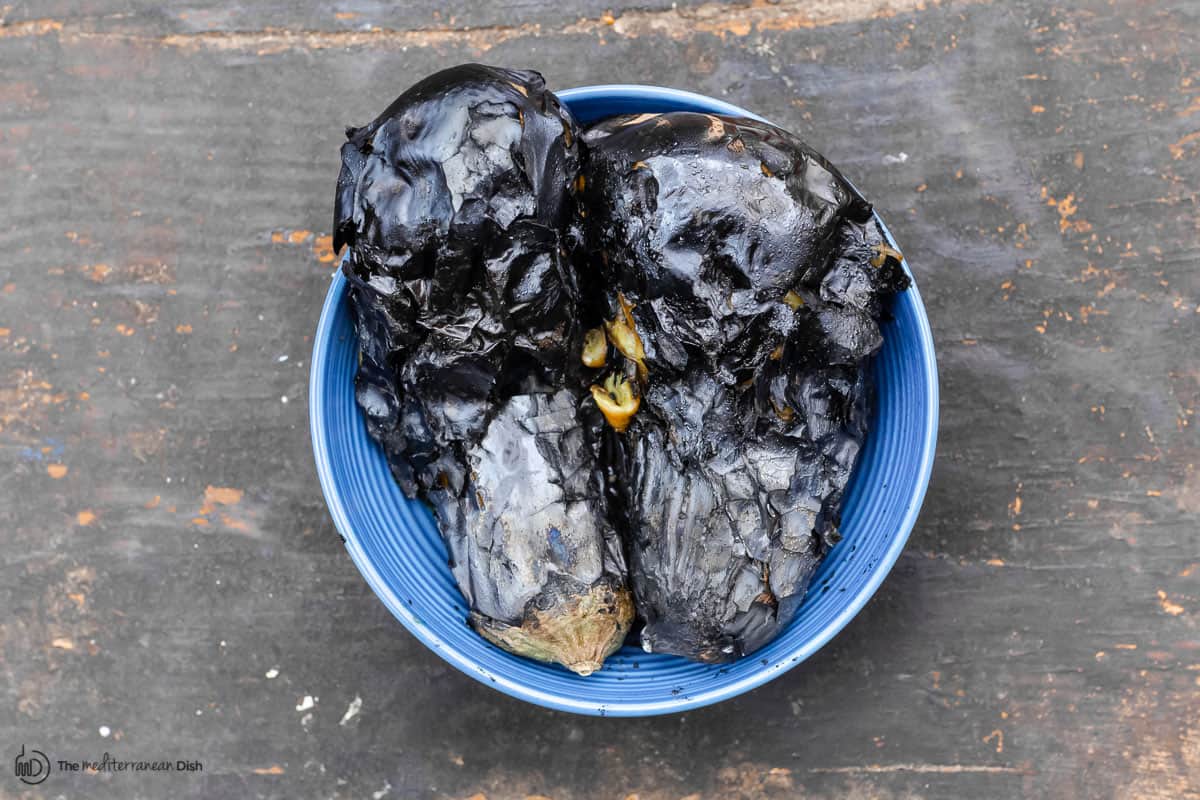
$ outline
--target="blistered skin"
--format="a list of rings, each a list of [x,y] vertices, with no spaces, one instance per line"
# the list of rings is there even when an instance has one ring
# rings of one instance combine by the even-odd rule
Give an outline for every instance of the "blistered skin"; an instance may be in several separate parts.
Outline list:
[[[610,487],[622,498],[620,521],[626,536],[644,649],[713,662],[733,660],[761,648],[792,620],[820,560],[836,540],[841,498],[866,433],[869,408],[867,360],[882,344],[878,323],[888,297],[908,283],[895,258],[870,264],[883,240],[867,203],[825,159],[791,135],[765,123],[701,114],[675,113],[614,118],[586,131],[585,200],[589,249],[607,292],[610,315],[629,304],[644,353],[641,365],[624,364],[624,372],[641,383],[642,404],[625,433],[610,432],[617,456]]]
[[[467,450],[468,479],[462,495],[449,489],[435,489],[428,494],[450,550],[454,575],[472,610],[471,623],[488,638],[521,654],[538,657],[538,650],[552,650],[553,659],[580,673],[592,673],[623,641],[634,611],[624,580],[625,566],[621,543],[614,528],[597,512],[596,499],[603,492],[602,477],[595,468],[595,441],[579,418],[581,395],[565,389],[553,394],[517,395],[503,402],[491,418],[482,441]],[[583,602],[590,604],[586,614],[579,614],[574,607]]]
[[[454,558],[454,573],[471,608],[471,622],[486,637],[512,651],[590,673],[622,640],[633,616],[622,561],[613,557],[612,528],[603,522],[604,500],[593,453],[583,443],[580,395],[556,393],[579,360],[578,288],[575,267],[565,254],[573,244],[580,148],[577,125],[536,73],[467,64],[433,75],[402,94],[375,122],[347,132],[336,196],[335,247],[349,245],[346,273],[361,352],[355,392],[370,433],[383,447],[393,474],[407,494],[430,501]]]
[[[410,494],[445,477],[461,488],[462,442],[480,438],[493,395],[545,388],[561,380],[569,343],[574,335],[575,272],[564,255],[564,231],[575,216],[572,188],[579,167],[578,127],[536,73],[465,64],[430,76],[404,93],[370,125],[348,131],[336,195],[335,248],[351,245],[345,270],[358,320],[362,361],[356,388],[372,434],[388,450],[396,477]]]

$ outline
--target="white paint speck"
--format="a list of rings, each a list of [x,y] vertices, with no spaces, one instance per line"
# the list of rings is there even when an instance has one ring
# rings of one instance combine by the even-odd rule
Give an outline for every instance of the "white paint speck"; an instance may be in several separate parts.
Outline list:
[[[383,788],[372,793],[373,800],[382,800],[390,791],[392,787],[390,783],[385,780],[385,784]]]
[[[129,386],[133,386],[137,384],[137,379],[135,378],[130,378],[129,381]]]
[[[283,363],[287,361],[289,357],[288,355],[284,354],[285,355],[280,355],[277,359],[278,363]]]
[[[303,728],[307,728],[311,722],[313,718],[313,714],[311,712],[305,714],[300,721]]]
[[[288,398],[286,395],[282,396],[281,395],[280,401],[281,399],[281,403],[286,404],[288,403]]]
[[[908,159],[908,154],[902,151],[895,155],[887,154],[883,156],[882,161],[885,165],[905,163]]]
[[[221,640],[219,644],[221,648],[222,647],[226,647],[226,640]]]
[[[280,673],[279,669],[273,667],[265,673],[265,678],[269,680],[275,679]]]
[[[339,723],[340,726],[344,726],[351,720],[358,715],[362,707],[363,702],[361,697],[357,695],[349,705]]]
[[[105,738],[109,737],[111,733],[111,729],[105,725],[101,725],[98,729],[99,735]]]
[[[257,317],[258,321],[264,321],[264,315],[262,314],[258,314]]]
[[[197,716],[202,716],[203,714],[203,710],[201,709],[196,709],[195,714]]]
[[[305,695],[301,701],[296,707],[297,712],[307,711],[315,706],[315,699],[310,695]]]

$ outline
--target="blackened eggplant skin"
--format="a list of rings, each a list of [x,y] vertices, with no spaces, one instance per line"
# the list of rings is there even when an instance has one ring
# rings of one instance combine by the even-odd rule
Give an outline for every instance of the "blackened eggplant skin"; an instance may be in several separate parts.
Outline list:
[[[361,363],[356,386],[372,435],[386,447],[396,478],[410,495],[446,476],[461,489],[462,444],[482,436],[492,395],[548,388],[561,380],[574,334],[575,271],[564,255],[564,235],[575,216],[572,192],[580,161],[578,125],[546,87],[539,73],[468,64],[431,75],[405,92],[368,126],[348,130],[336,192],[335,247],[351,246],[344,270],[358,318]]]
[[[644,352],[641,365],[625,364],[625,373],[641,383],[641,407],[624,434],[609,430],[618,456],[610,473],[629,550],[631,582],[643,625],[643,648],[709,662],[729,661],[755,651],[775,637],[794,617],[820,560],[836,540],[841,499],[866,432],[869,410],[868,359],[882,344],[878,323],[890,296],[908,284],[896,258],[876,258],[884,241],[868,202],[817,152],[780,128],[752,120],[694,113],[673,113],[608,119],[586,130],[585,203],[588,245],[614,317],[629,305]]]
[[[368,126],[348,130],[336,192],[335,247],[350,246],[343,272],[348,279],[361,354],[355,392],[370,434],[383,448],[394,476],[407,494],[430,501],[455,560],[455,575],[471,607],[471,622],[484,636],[514,652],[590,673],[622,641],[632,618],[632,605],[604,512],[603,486],[597,479],[593,451],[575,441],[584,435],[578,395],[555,393],[579,367],[578,278],[567,252],[577,246],[576,182],[580,166],[579,127],[536,73],[469,64],[431,75],[405,92]],[[510,479],[523,471],[548,483],[534,487]]]
[[[555,393],[517,395],[501,402],[490,420],[483,440],[468,449],[466,491],[436,488],[427,493],[451,553],[453,573],[470,606],[472,626],[492,642],[521,655],[559,663],[582,675],[592,674],[622,644],[634,614],[632,599],[625,584],[626,569],[621,538],[596,505],[605,489],[596,459],[598,420],[580,419],[581,394],[564,388]]]

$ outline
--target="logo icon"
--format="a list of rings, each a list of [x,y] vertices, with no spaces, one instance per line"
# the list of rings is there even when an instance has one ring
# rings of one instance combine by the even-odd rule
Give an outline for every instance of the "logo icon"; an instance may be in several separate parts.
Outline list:
[[[50,770],[50,761],[44,753],[35,749],[26,754],[26,748],[23,744],[21,750],[15,760],[15,776],[27,785],[36,785],[41,783],[48,777]]]

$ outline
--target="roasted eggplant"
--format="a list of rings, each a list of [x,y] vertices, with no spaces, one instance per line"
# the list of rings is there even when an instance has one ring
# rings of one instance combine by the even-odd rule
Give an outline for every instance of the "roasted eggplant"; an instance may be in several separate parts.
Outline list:
[[[578,245],[576,197],[580,160],[579,127],[535,72],[466,65],[432,75],[405,92],[371,124],[347,131],[336,195],[334,247],[350,247],[343,270],[348,281],[361,354],[355,392],[370,434],[383,448],[394,476],[407,494],[430,502],[452,555],[454,574],[470,606],[470,621],[485,637],[513,652],[589,673],[623,641],[633,616],[621,548],[606,514],[594,442],[581,415],[582,390],[570,391],[584,333],[578,321],[579,287],[571,252]]]
[[[633,602],[623,579],[626,571],[621,541],[604,514],[597,514],[597,502],[604,490],[601,473],[588,467],[596,463],[596,423],[580,419],[581,395],[565,389],[553,394],[518,395],[500,402],[479,445],[469,448],[465,491],[437,487],[427,493],[451,552],[453,573],[471,608],[470,623],[491,642],[523,656],[560,663],[580,675],[592,674],[622,644],[633,616]]]
[[[868,203],[820,154],[780,128],[746,119],[691,113],[619,116],[586,130],[583,201],[591,272],[605,288],[608,338],[617,355],[596,373],[593,394],[609,420],[611,514],[627,540],[633,591],[643,624],[642,648],[714,663],[733,660],[764,646],[793,618],[819,561],[836,541],[840,502],[865,434],[869,409],[868,359],[882,344],[878,323],[887,297],[908,285],[897,254],[886,246]],[[631,384],[640,402],[615,423],[603,404],[619,380]]]
[[[349,246],[345,267],[361,350],[355,395],[400,487],[433,507],[475,630],[502,648],[590,675],[624,640],[637,610],[643,649],[710,662],[727,662],[762,648],[793,619],[819,562],[837,541],[841,500],[867,431],[871,404],[870,359],[883,343],[879,328],[889,297],[908,285],[899,254],[888,246],[866,200],[817,152],[784,130],[753,120],[695,113],[644,114],[607,119],[583,131],[535,73],[467,64],[433,75],[405,92],[373,123],[347,132],[336,196],[335,247]]]

